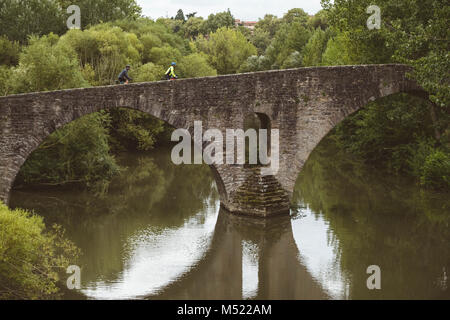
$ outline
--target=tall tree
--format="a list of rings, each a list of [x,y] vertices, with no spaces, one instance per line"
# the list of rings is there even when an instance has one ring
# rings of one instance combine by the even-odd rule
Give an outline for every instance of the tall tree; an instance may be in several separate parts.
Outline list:
[[[94,25],[103,22],[107,22],[122,19],[130,19],[134,20],[141,16],[141,7],[137,4],[136,0],[58,0],[54,0],[59,3],[66,18],[69,16],[65,11],[71,5],[79,5],[81,12],[81,21],[83,29],[90,25]]]
[[[275,15],[270,14],[266,14],[262,20],[261,18],[255,26],[255,31],[262,31],[266,32],[271,36],[269,37],[273,38],[278,30],[282,23],[282,19],[277,18]]]
[[[257,51],[255,47],[247,40],[243,34],[236,30],[226,27],[222,27],[215,32],[210,34],[209,40],[205,44],[204,50],[205,50],[209,57],[210,64],[217,70],[219,74],[229,74],[236,73],[240,66],[249,56],[256,55]]]
[[[314,32],[305,47],[303,51],[303,66],[318,66],[322,64],[322,58],[325,51],[327,47],[327,44],[331,36],[331,32],[328,28],[325,32],[319,26]]]
[[[186,19],[194,18],[196,16],[197,12],[191,12],[193,13],[186,14]]]
[[[205,34],[207,34],[211,32],[214,32],[220,28],[224,27],[228,27],[233,28],[235,25],[235,20],[229,9],[227,11],[209,15],[208,19],[205,21],[203,32]]]
[[[366,11],[367,7],[373,3],[369,0],[335,0],[332,4],[331,0],[322,0],[322,4],[327,11],[330,25],[340,32],[345,32],[348,42],[358,59],[358,63],[380,63],[397,62],[406,63],[414,66],[413,75],[420,85],[430,93],[430,98],[436,106],[442,108],[440,112],[431,105],[430,112],[434,115],[437,132],[436,137],[440,137],[441,133],[448,129],[449,119],[447,108],[450,104],[450,78],[449,74],[450,66],[449,52],[450,46],[450,30],[447,25],[450,14],[450,4],[444,0],[378,0],[377,5],[381,10],[381,29],[369,30],[366,26],[366,22],[369,16]],[[441,113],[440,119],[435,115]]]
[[[14,41],[18,41],[22,43],[26,42],[29,35],[35,35],[39,36],[53,32],[57,34],[62,34],[66,29],[64,16],[57,2],[53,0],[4,0],[0,2],[0,35],[3,35]]]
[[[309,19],[309,16],[303,9],[299,8],[295,8],[290,10],[284,15],[282,20],[287,23],[291,23],[295,21],[302,23],[304,25],[306,25]]]
[[[135,0],[98,0],[94,1],[90,0],[2,0],[0,3],[0,35],[4,35],[13,40],[25,43],[29,35],[35,35],[40,36],[52,32],[56,34],[61,35],[67,31],[66,21],[70,15],[66,11],[70,5],[79,5],[81,12],[81,20],[82,28],[102,22],[113,21],[119,19],[135,19],[139,17],[141,13],[141,9],[137,4]]]
[[[179,20],[185,22],[186,20],[186,19],[182,10],[183,9],[179,9],[177,12],[176,17],[175,15],[175,20]]]

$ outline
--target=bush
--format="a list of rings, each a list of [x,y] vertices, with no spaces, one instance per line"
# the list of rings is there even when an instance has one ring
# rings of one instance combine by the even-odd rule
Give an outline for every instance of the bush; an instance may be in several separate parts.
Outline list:
[[[249,72],[253,72],[260,71],[269,70],[271,66],[270,64],[270,60],[268,59],[264,56],[259,56],[253,55],[249,57],[248,57],[246,61],[241,65],[238,72],[240,73]]]
[[[58,282],[68,266],[75,263],[79,253],[78,249],[68,240],[64,239],[64,234],[60,227],[54,226],[52,231],[46,230],[42,218],[20,209],[10,210],[0,201],[0,299],[52,299],[58,297]]]
[[[424,140],[424,144],[434,144],[429,140],[433,137],[432,123],[427,106],[421,99],[402,94],[398,94],[384,98],[369,104],[337,126],[334,135],[339,146],[343,149],[360,157],[368,163],[389,169],[392,173],[411,173],[411,164],[407,163],[406,159],[412,159],[418,154],[417,149],[418,141]],[[422,166],[424,157],[414,159],[412,167],[413,171]],[[430,153],[427,150],[423,150],[426,156]]]
[[[24,48],[20,56],[18,67],[14,69],[11,78],[11,83],[15,93],[20,93],[44,91],[73,88],[87,87],[88,83],[84,79],[80,69],[76,53],[73,49],[58,43],[59,37],[55,35],[51,34],[41,38],[31,37],[29,41],[30,45]]]
[[[434,143],[433,139],[426,139],[422,138],[416,143],[408,145],[408,149],[409,155],[407,162],[407,164],[410,169],[409,173],[413,176],[420,180],[423,170],[424,165],[426,160],[431,154],[435,152]]]
[[[420,178],[420,182],[423,186],[432,188],[437,189],[444,189],[450,187],[450,156],[446,153],[442,151],[438,150],[429,155],[426,159],[423,167],[422,174]]]
[[[189,55],[182,58],[179,67],[177,68],[179,71],[179,76],[184,78],[188,78],[208,76],[217,76],[217,71],[208,64],[206,55],[202,53],[194,53]]]
[[[140,111],[129,109],[120,108],[110,109],[109,113],[111,117],[111,127],[115,129],[110,132],[110,144],[115,151],[122,151],[126,150],[137,151],[147,151],[153,149],[154,145],[159,141],[161,136],[167,128],[164,122],[146,113]]]
[[[12,90],[10,79],[11,78],[13,69],[6,66],[0,65],[0,96],[5,96],[11,93],[12,93],[13,88]]]
[[[242,33],[236,30],[224,27],[209,35],[209,40],[204,40],[201,36],[197,42],[197,48],[209,56],[209,64],[215,68],[219,74],[231,74],[236,73],[241,65],[249,57],[257,54],[257,50],[246,38]]]
[[[5,65],[10,66],[17,65],[19,59],[20,47],[19,43],[10,41],[5,37],[4,36],[0,36],[0,65]]]
[[[19,173],[19,181],[22,180],[27,183],[42,183],[51,184],[80,183],[92,188],[102,187],[118,172],[119,168],[114,158],[110,153],[110,148],[108,143],[109,133],[107,128],[111,121],[108,113],[102,112],[98,112],[81,118],[56,131],[29,157]]]
[[[161,80],[164,78],[164,74],[165,70],[162,66],[156,65],[153,63],[147,63],[138,68],[135,78],[134,77],[135,82],[141,82],[156,81]]]

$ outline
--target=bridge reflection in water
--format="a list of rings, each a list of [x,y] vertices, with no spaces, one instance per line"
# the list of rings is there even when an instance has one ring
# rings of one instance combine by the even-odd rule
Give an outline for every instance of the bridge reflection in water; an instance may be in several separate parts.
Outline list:
[[[262,219],[231,215],[219,207],[219,202],[215,193],[205,200],[205,206],[194,214],[182,218],[184,222],[161,220],[173,213],[155,206],[151,213],[142,207],[127,207],[126,211],[120,210],[104,215],[99,214],[100,208],[109,211],[102,203],[82,205],[84,198],[78,193],[56,193],[15,191],[11,202],[44,215],[49,223],[57,222],[67,228],[67,234],[82,250],[81,264],[82,270],[82,293],[92,299],[311,299],[342,298],[344,284],[339,273],[340,268],[336,254],[327,241],[329,231],[327,223],[304,208],[300,219],[284,216]]]
[[[259,220],[231,215],[221,209],[219,213],[210,248],[202,260],[187,273],[158,292],[146,298],[153,299],[254,299],[325,299],[330,297],[299,260],[299,252],[292,231],[291,218],[287,216],[278,217],[267,220]]]
[[[299,299],[342,298],[342,283],[335,251],[328,245],[329,227],[323,219],[303,208],[299,219],[287,215],[265,219],[231,215],[221,208],[216,188],[208,166],[175,166],[168,159],[171,150],[163,150],[149,156],[129,155],[119,161],[126,170],[111,182],[108,193],[99,199],[91,193],[71,188],[46,190],[41,188],[15,189],[11,199],[11,206],[30,209],[43,216],[47,225],[58,223],[67,230],[67,236],[83,251],[79,262],[82,269],[82,293],[92,299],[127,299],[132,298],[167,299]],[[329,283],[336,283],[337,290],[330,290]]]
[[[301,206],[297,214],[264,220],[230,215],[219,209],[220,202],[209,167],[175,166],[167,159],[169,152],[159,152],[157,156],[129,156],[120,164],[128,169],[110,183],[109,192],[103,197],[97,198],[90,192],[69,189],[15,188],[11,198],[11,206],[32,209],[44,217],[47,225],[57,223],[66,228],[68,237],[82,249],[82,292],[90,298],[119,299],[136,298],[159,299],[252,299],[389,298],[427,298],[449,299],[448,283],[449,257],[447,253],[449,240],[448,217],[448,199],[445,195],[425,194],[407,181],[401,183],[354,164],[348,166],[344,160],[336,156],[335,150],[325,145],[309,161],[300,177],[293,204]],[[383,289],[378,292],[368,291],[366,267],[372,264],[383,267]]]

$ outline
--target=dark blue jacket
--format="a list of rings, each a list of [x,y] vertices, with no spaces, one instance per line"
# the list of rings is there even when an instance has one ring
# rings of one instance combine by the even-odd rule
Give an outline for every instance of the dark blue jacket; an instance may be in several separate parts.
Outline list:
[[[128,70],[126,68],[120,73],[119,78],[119,80],[122,81],[128,80],[132,80],[132,79],[128,74]]]

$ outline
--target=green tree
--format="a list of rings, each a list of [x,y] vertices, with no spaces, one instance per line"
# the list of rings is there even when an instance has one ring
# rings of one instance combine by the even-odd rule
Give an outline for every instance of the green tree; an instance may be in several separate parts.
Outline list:
[[[13,89],[11,81],[13,69],[7,66],[0,65],[0,96],[4,96],[12,93],[14,89]]]
[[[89,115],[70,123],[61,129],[57,130],[44,141],[37,150],[32,153],[23,166],[18,177],[19,183],[28,183],[58,185],[73,183],[86,186],[97,192],[103,192],[111,178],[120,171],[114,157],[110,154],[109,137],[109,127],[111,122],[109,114],[105,112],[100,112]]]
[[[417,181],[421,181],[423,186],[427,187],[446,186],[448,179],[448,161],[440,155],[449,153],[445,146],[437,147],[433,135],[433,122],[427,108],[428,101],[402,94],[399,94],[373,102],[337,126],[332,137],[340,148],[356,156],[367,163],[395,174],[403,174],[415,177]]]
[[[437,0],[381,0],[376,3],[382,11],[382,25],[380,30],[368,30],[365,23],[369,16],[366,12],[366,8],[372,3],[368,0],[357,1],[337,0],[332,3],[328,0],[322,0],[323,6],[327,11],[330,25],[338,31],[347,32],[348,39],[361,63],[377,63],[400,62],[414,65],[414,78],[431,94],[430,99],[437,105],[441,107],[448,106],[450,101],[450,89],[448,73],[450,69],[449,44],[450,32],[448,26],[448,17],[450,13],[450,5],[445,1]]]
[[[233,28],[235,25],[235,20],[229,9],[227,11],[209,15],[208,18],[203,25],[203,28],[202,33],[206,35],[219,29],[225,27]]]
[[[222,27],[215,32],[210,34],[209,39],[204,43],[205,47],[200,46],[200,50],[204,50],[208,55],[210,64],[216,69],[219,74],[227,74],[236,73],[242,63],[251,55],[256,55],[257,51],[255,47],[247,40],[243,34],[238,31],[226,27]]]
[[[272,64],[272,68],[276,69],[292,67],[300,67],[302,59],[301,56],[301,52],[311,36],[311,31],[307,28],[304,25],[300,20],[296,20],[291,23],[285,23],[281,26],[272,42],[268,48],[265,55],[269,58]]]
[[[187,56],[182,57],[180,62],[178,65],[177,71],[180,77],[184,78],[188,78],[208,76],[217,76],[217,71],[212,67],[208,63],[208,58],[206,54],[202,53],[194,53]]]
[[[310,17],[309,22],[308,22],[312,29],[316,29],[319,28],[323,30],[325,30],[329,27],[327,13],[325,10],[321,10],[314,15],[315,16]]]
[[[186,17],[187,19],[194,18],[197,13],[198,12],[191,12],[193,13],[186,14]]]
[[[71,30],[61,37],[61,45],[65,47],[72,48],[77,53],[81,66],[85,67],[88,63],[95,72],[95,80],[91,85],[100,85],[113,84],[121,70],[128,64],[135,66],[140,64],[144,53],[144,47],[135,34],[126,32],[118,27],[108,27],[108,25],[99,25],[95,27],[84,31],[76,30]]]
[[[57,3],[53,0],[4,0],[0,2],[0,35],[4,35],[11,40],[23,43],[27,41],[29,35],[35,35],[39,36],[53,32],[57,34],[62,34],[67,29],[63,15]]]
[[[422,172],[420,177],[420,181],[421,185],[437,189],[450,189],[450,157],[448,153],[443,152],[439,150],[436,150],[427,157],[423,166]]]
[[[347,33],[339,33],[338,35],[328,40],[327,45],[322,57],[322,61],[323,65],[350,65],[359,64],[360,60],[358,56],[353,49],[352,43],[349,39]]]
[[[303,53],[303,66],[317,66],[322,65],[322,57],[327,47],[327,43],[331,36],[331,31],[328,30],[324,32],[321,28],[317,28],[313,34],[304,48]]]
[[[111,118],[110,128],[113,128],[110,133],[110,144],[115,151],[122,151],[126,150],[139,151],[147,151],[153,149],[158,140],[158,136],[164,133],[166,128],[164,122],[146,113],[140,111],[127,109],[114,109],[109,111]]]
[[[18,63],[19,58],[20,50],[21,49],[19,43],[15,41],[10,41],[4,36],[0,36],[0,65],[13,66],[17,65]]]
[[[135,20],[141,16],[141,12],[142,10],[135,0],[94,0],[96,1],[88,0],[56,0],[62,9],[65,19],[70,15],[66,13],[66,9],[71,5],[78,5],[80,8],[82,29],[104,22],[108,22],[122,19]]]
[[[264,30],[260,28],[258,28],[254,30],[255,31],[251,34],[250,39],[251,43],[257,48],[258,54],[259,55],[265,54],[264,53],[271,42],[271,40],[269,32]]]
[[[356,64],[375,64],[392,62],[391,58],[394,52],[393,48],[386,45],[386,37],[383,30],[388,19],[387,15],[395,12],[396,19],[404,19],[409,16],[408,12],[399,12],[396,4],[385,8],[381,3],[392,0],[384,0],[377,2],[377,6],[380,6],[382,14],[382,29],[378,30],[377,29],[369,30],[366,25],[368,19],[370,15],[366,13],[366,8],[373,3],[367,0],[355,1],[339,0],[333,5],[327,0],[323,0],[322,4],[327,13],[330,26],[336,31],[340,33],[345,33],[346,40],[346,45],[350,46],[351,53],[357,60]],[[399,2],[395,0],[391,2]],[[403,0],[400,2],[408,2]]]
[[[15,93],[33,92],[72,88],[86,87],[88,84],[84,79],[82,75],[76,53],[73,49],[58,43],[58,36],[51,34],[42,38],[30,37],[30,45],[24,48],[21,54],[18,67],[13,70],[11,78],[12,87]]]
[[[175,20],[179,20],[183,22],[183,24],[186,20],[186,19],[182,10],[183,9],[179,9],[177,12],[177,15],[175,16]]]
[[[197,38],[199,34],[201,34],[202,30],[204,29],[203,24],[205,23],[202,17],[192,17],[188,19],[184,25],[184,36],[189,39],[193,39]]]
[[[333,2],[325,0],[323,2],[331,28],[337,32],[337,36],[329,42],[323,57],[324,64],[354,64],[399,62],[411,65],[414,69],[411,75],[429,94],[429,99],[433,102],[423,106],[427,111],[432,122],[433,133],[418,133],[410,130],[404,134],[416,137],[417,143],[400,143],[390,148],[398,155],[385,163],[392,168],[398,160],[404,166],[413,163],[412,173],[416,178],[423,174],[426,159],[433,156],[438,152],[449,153],[450,126],[450,115],[447,110],[449,103],[450,92],[449,75],[450,66],[448,50],[448,43],[450,36],[448,25],[448,16],[450,12],[450,6],[445,1],[421,0],[407,1],[381,0],[377,2],[382,14],[382,24],[380,29],[370,30],[366,27],[366,22],[369,16],[366,12],[366,8],[372,3],[366,0],[358,1],[337,0]],[[438,161],[429,161],[427,170],[432,173],[431,166],[436,165],[436,171],[441,171]],[[404,112],[408,113],[414,106],[405,103]],[[418,121],[422,121],[425,116],[416,114]],[[360,123],[355,121],[352,126],[360,127]],[[379,123],[373,123],[377,126],[382,125],[381,118]],[[425,144],[420,141],[432,141]]]
[[[0,201],[0,299],[26,300],[31,299],[53,299],[58,297],[59,287],[64,283],[61,278],[69,265],[76,264],[79,252],[73,243],[66,239],[62,230],[56,226],[51,230],[46,229],[42,218],[20,209],[10,210]]]
[[[150,62],[139,67],[139,68],[135,73],[134,81],[137,82],[141,82],[158,81],[162,79],[165,71],[165,69],[161,66]]]
[[[161,66],[168,67],[172,61],[178,61],[182,58],[182,53],[177,49],[170,46],[164,45],[166,46],[152,48],[150,51],[150,61],[156,64]]]
[[[262,20],[261,18],[255,26],[255,32],[259,31],[266,32],[268,33],[271,39],[274,37],[280,27],[282,23],[282,20],[271,14],[266,14]]]
[[[99,0],[95,1],[89,0],[4,0],[0,2],[0,35],[5,35],[11,40],[18,41],[21,43],[25,43],[30,35],[42,36],[52,32],[56,34],[61,35],[67,31],[66,21],[70,15],[65,11],[71,5],[79,5],[81,12],[81,18],[82,28],[102,22],[113,21],[119,19],[137,19],[141,13],[141,9],[137,4],[135,0]]]
[[[283,17],[282,19],[284,22],[289,24],[294,22],[298,22],[305,26],[307,25],[309,18],[309,16],[303,9],[299,8],[293,8],[295,9],[290,9]]]
[[[271,66],[270,62],[269,58],[268,60],[265,56],[259,56],[253,55],[249,57],[248,57],[246,61],[241,65],[239,71],[240,73],[247,72],[253,72],[260,71],[269,70]]]

